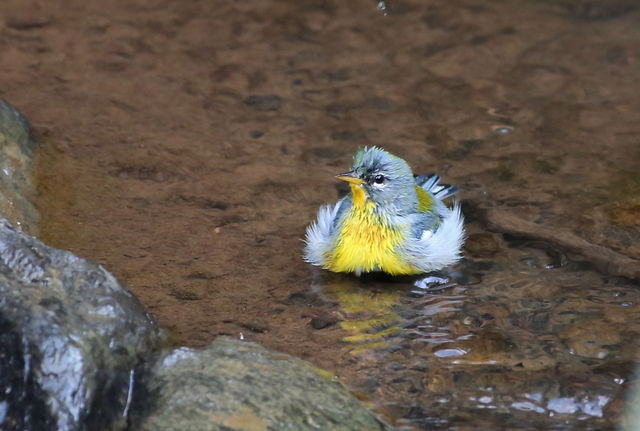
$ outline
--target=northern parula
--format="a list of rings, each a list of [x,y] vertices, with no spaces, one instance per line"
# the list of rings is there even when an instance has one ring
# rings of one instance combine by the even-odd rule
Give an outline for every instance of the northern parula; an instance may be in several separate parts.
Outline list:
[[[350,187],[350,193],[335,204],[322,206],[317,215],[317,219],[306,230],[304,257],[305,261],[332,271],[360,274],[375,271],[381,271],[392,275],[417,274],[434,271],[454,263],[460,259],[460,250],[464,240],[463,218],[457,201],[451,209],[441,201],[453,195],[459,190],[455,186],[439,183],[439,176],[434,174],[415,176],[406,161],[377,147],[365,147],[358,150],[354,157],[351,170],[335,177],[348,183]]]

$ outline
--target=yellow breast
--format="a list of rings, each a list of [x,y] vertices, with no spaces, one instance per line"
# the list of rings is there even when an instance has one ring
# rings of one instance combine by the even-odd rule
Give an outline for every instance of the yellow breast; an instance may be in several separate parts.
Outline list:
[[[352,206],[346,216],[341,227],[336,246],[327,257],[327,269],[337,272],[367,272],[375,270],[380,270],[393,275],[421,273],[418,269],[407,263],[396,251],[397,247],[404,240],[405,230],[401,227],[389,227],[374,211],[374,203],[367,199],[360,185],[351,185],[352,193]]]

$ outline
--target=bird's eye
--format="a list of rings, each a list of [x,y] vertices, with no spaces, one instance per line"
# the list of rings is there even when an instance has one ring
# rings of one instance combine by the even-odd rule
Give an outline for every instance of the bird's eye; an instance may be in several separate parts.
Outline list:
[[[373,180],[375,184],[383,184],[385,180],[385,176],[383,175],[376,175]]]

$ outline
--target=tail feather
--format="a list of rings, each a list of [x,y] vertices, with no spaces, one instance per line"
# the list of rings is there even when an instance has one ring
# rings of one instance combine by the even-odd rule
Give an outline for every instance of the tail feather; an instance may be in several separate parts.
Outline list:
[[[448,184],[439,184],[440,177],[436,174],[429,174],[425,175],[419,175],[415,177],[416,183],[423,188],[428,191],[434,196],[439,199],[443,200],[450,197],[455,195],[459,190],[458,188],[452,185]]]

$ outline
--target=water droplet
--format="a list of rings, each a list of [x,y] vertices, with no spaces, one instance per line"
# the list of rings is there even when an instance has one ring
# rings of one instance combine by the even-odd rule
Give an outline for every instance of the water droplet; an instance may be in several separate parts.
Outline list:
[[[514,408],[518,410],[525,411],[533,411],[539,413],[545,413],[545,410],[542,408],[529,401],[523,401],[519,402],[514,402],[510,405]]]
[[[491,125],[492,132],[493,131],[500,134],[507,134],[513,131],[513,127],[512,126],[504,125],[493,125],[492,127]]]
[[[419,287],[417,288],[423,289],[442,288],[442,285],[448,284],[449,280],[445,278],[434,276],[428,276],[414,282],[414,286]]]
[[[442,349],[434,352],[435,356],[443,358],[450,357],[456,357],[465,355],[467,352],[464,350],[460,348],[450,348],[448,349]]]
[[[490,396],[486,395],[479,398],[478,399],[479,402],[484,404],[488,404],[493,401],[493,398]]]
[[[382,1],[378,1],[377,5],[377,9],[381,11],[382,11],[384,16],[387,16],[387,6],[384,0],[380,0]]]
[[[553,411],[557,413],[566,414],[572,414],[579,410],[573,397],[559,397],[558,398],[554,398],[548,401],[547,405],[547,409]]]

